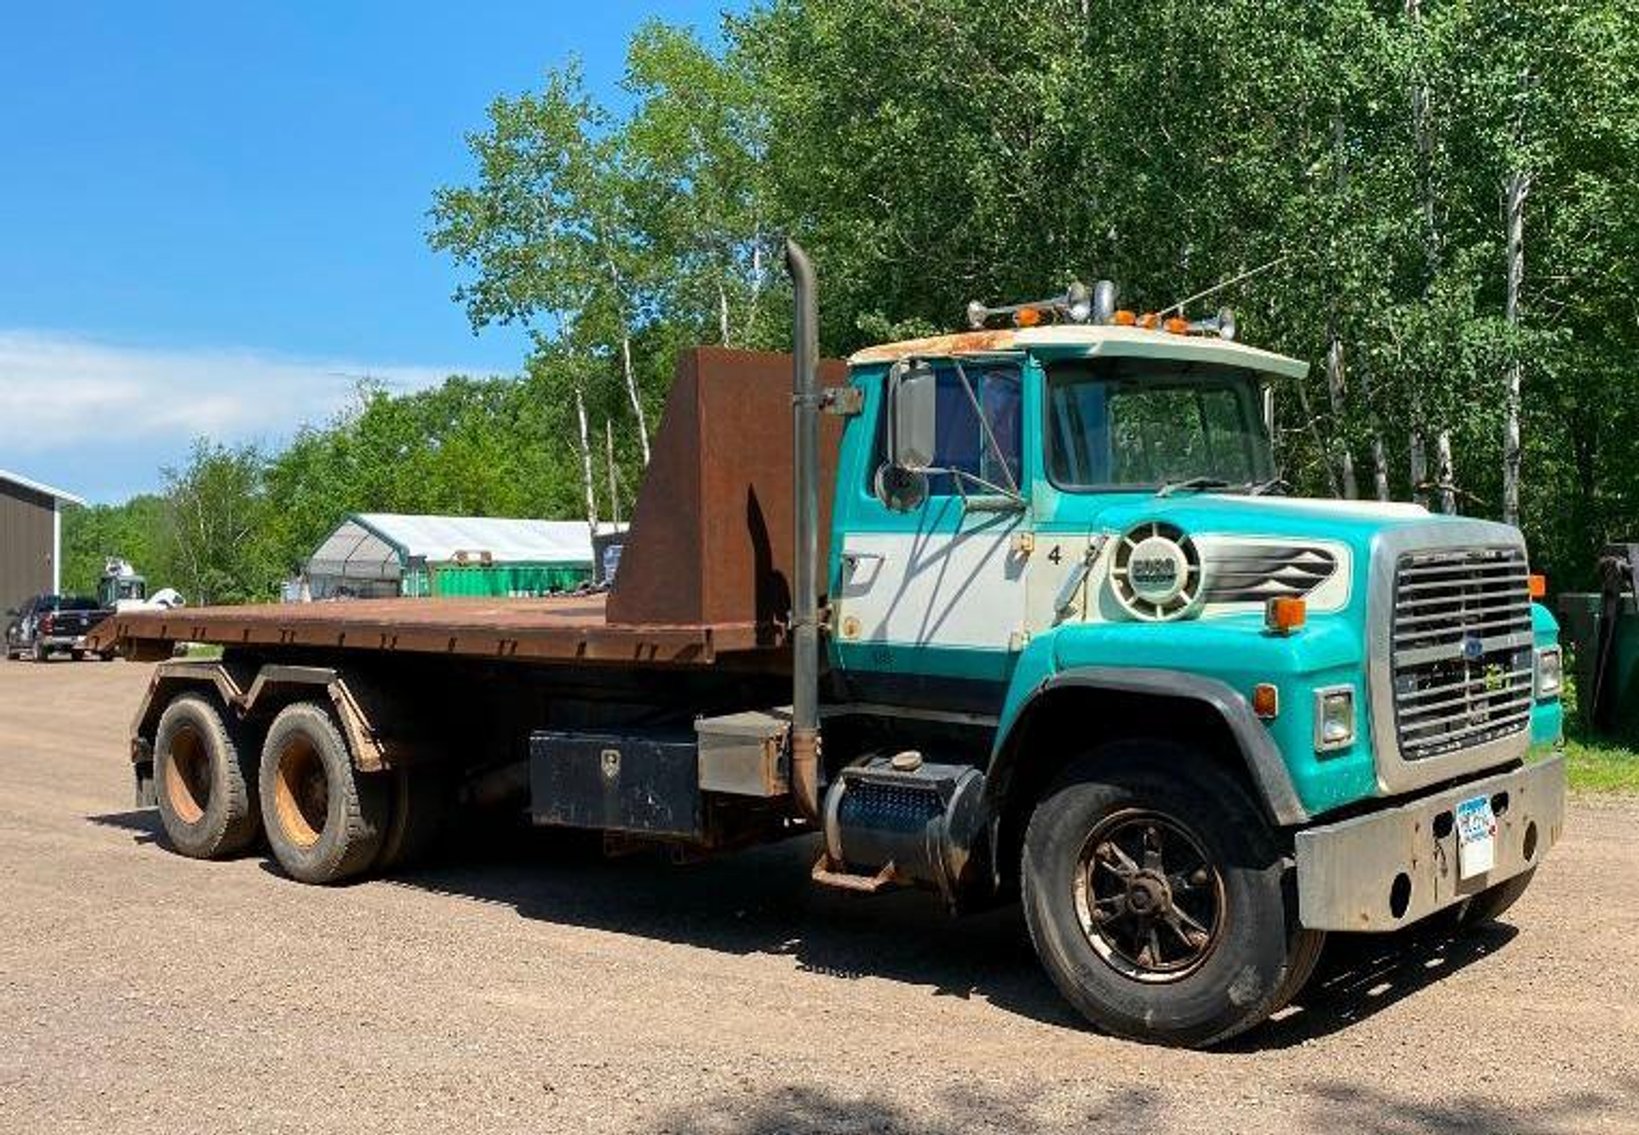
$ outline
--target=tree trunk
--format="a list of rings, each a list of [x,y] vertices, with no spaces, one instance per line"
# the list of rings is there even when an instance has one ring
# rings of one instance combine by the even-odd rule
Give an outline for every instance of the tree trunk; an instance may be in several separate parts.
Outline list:
[[[1377,500],[1387,502],[1390,498],[1387,457],[1381,429],[1381,422],[1372,398],[1371,387],[1368,374],[1364,370],[1361,374],[1361,393],[1370,410],[1372,422],[1371,449],[1374,495]]]
[[[650,446],[645,414],[632,360],[630,335],[623,335],[621,345],[622,363],[625,385],[635,416],[642,455],[645,467],[650,461]]]
[[[1522,365],[1517,342],[1510,344],[1506,381],[1503,451],[1502,520],[1517,527],[1520,520],[1521,428],[1520,430]],[[1531,174],[1519,169],[1509,177],[1506,188],[1505,206],[1507,253],[1507,286],[1505,312],[1510,331],[1517,335],[1520,319],[1519,304],[1524,272],[1524,211],[1531,184]]]
[[[1410,97],[1410,109],[1417,160],[1417,177],[1424,223],[1425,265],[1424,296],[1432,289],[1439,266],[1440,239],[1433,179],[1434,144],[1429,125],[1430,93],[1426,79],[1420,73],[1413,81]],[[1413,427],[1410,457],[1414,501],[1427,507],[1429,499],[1427,490],[1428,474],[1421,400],[1414,396],[1412,404]],[[1404,11],[1409,20],[1420,29],[1422,22],[1420,0],[1405,0]],[[1442,430],[1437,435],[1437,445],[1449,448],[1449,436]],[[1442,507],[1445,503],[1445,483],[1442,478]]]
[[[579,443],[582,462],[583,484],[586,496],[586,506],[587,520],[591,535],[595,537],[598,533],[598,524],[592,454],[589,441],[588,419],[581,387],[575,386],[575,399],[579,428]]]
[[[613,443],[612,422],[606,418],[605,432],[608,490],[612,522],[617,526],[620,522],[620,510]]]
[[[1425,247],[1430,283],[1438,260],[1439,238],[1435,197],[1432,187],[1433,171],[1433,139],[1429,128],[1430,92],[1426,80],[1420,76],[1413,83],[1411,94],[1411,117],[1418,164],[1418,177],[1425,234]],[[1421,27],[1420,0],[1405,0],[1404,12],[1414,25]]]
[[[1333,446],[1338,452],[1337,462],[1343,495],[1349,499],[1357,499],[1359,494],[1356,476],[1347,436],[1342,430],[1346,414],[1343,345],[1337,329],[1335,313],[1330,321],[1326,371],[1329,399],[1333,417]]]
[[[631,353],[631,335],[627,320],[626,294],[619,271],[612,257],[606,254],[605,263],[614,289],[621,329],[621,357],[624,382],[637,424],[641,450],[645,468],[650,460],[650,448],[646,419]]]
[[[1304,379],[1298,379],[1295,384],[1299,402],[1300,412],[1305,420],[1326,472],[1330,494],[1334,498],[1340,496],[1340,488],[1336,468],[1331,459],[1330,451],[1321,432],[1315,415],[1312,410]]]
[[[730,313],[727,293],[720,279],[717,285],[718,309],[720,341],[722,346],[727,347],[731,345]]]
[[[1442,513],[1453,515],[1457,513],[1454,471],[1450,434],[1449,430],[1441,429],[1436,437],[1437,480],[1439,493],[1439,508]]]
[[[764,287],[766,273],[763,252],[763,236],[760,227],[754,232],[752,243],[752,254],[750,284],[750,293],[747,301],[742,341],[749,345],[755,345],[753,339],[756,329],[760,298]]]
[[[1421,422],[1421,408],[1420,399],[1414,397],[1412,405],[1412,417],[1413,423],[1409,444],[1409,469],[1412,499],[1415,503],[1427,507],[1429,500],[1427,490],[1427,461],[1424,437]]]
[[[1328,321],[1328,344],[1326,360],[1327,386],[1333,421],[1331,431],[1337,456],[1343,494],[1347,499],[1357,499],[1359,495],[1352,454],[1345,426],[1347,415],[1344,349],[1339,327],[1338,298],[1334,291]],[[1337,114],[1333,119],[1334,167],[1334,184],[1340,203],[1347,186],[1345,151],[1346,136],[1343,117]]]

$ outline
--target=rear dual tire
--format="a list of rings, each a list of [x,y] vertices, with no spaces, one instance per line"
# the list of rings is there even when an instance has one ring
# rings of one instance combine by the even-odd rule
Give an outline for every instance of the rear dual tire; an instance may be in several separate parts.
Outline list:
[[[242,852],[256,840],[261,827],[256,805],[256,765],[237,725],[226,719],[213,701],[201,694],[188,693],[173,699],[160,718],[154,741],[154,783],[162,824],[171,845],[183,855],[200,859],[224,858]]]
[[[1286,860],[1275,834],[1242,784],[1203,754],[1168,741],[1133,741],[1108,744],[1072,764],[1038,803],[1026,832],[1021,870],[1023,907],[1030,934],[1046,970],[1065,998],[1102,1032],[1152,1043],[1197,1047],[1219,1043],[1261,1022],[1297,994],[1318,960],[1323,934],[1298,929],[1285,894]]]
[[[387,833],[393,803],[390,783],[384,775],[358,773],[331,714],[313,702],[296,702],[282,709],[271,725],[262,750],[259,779],[261,808],[272,852],[287,874],[300,881],[317,884],[337,883],[360,875],[376,863]]]

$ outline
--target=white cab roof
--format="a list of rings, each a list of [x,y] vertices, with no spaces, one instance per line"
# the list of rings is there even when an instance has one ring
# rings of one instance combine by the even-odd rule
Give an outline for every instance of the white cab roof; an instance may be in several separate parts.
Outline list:
[[[1187,359],[1231,365],[1288,377],[1302,377],[1309,371],[1308,363],[1214,336],[1187,335],[1115,325],[1061,324],[1028,328],[1002,328],[952,333],[874,346],[855,353],[847,360],[851,366],[879,364],[910,357],[936,357],[993,355],[1035,348],[1064,348],[1091,355],[1155,357]]]

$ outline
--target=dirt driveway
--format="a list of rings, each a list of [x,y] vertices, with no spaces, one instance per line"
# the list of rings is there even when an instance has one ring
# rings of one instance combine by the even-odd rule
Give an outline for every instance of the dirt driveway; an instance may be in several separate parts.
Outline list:
[[[129,663],[0,663],[0,1131],[581,1132],[1048,1132],[1052,1131],[1499,1132],[1639,1131],[1639,806],[1578,802],[1566,838],[1504,925],[1455,943],[1426,936],[1342,944],[1303,1003],[1227,1051],[1187,1054],[1108,1040],[1082,1030],[1038,970],[1014,909],[953,924],[920,893],[867,898],[816,891],[804,878],[812,849],[800,843],[682,868],[644,857],[604,862],[537,840],[500,840],[395,878],[327,891],[285,881],[258,855],[219,865],[184,860],[158,846],[156,815],[131,811],[124,731],[149,669]]]

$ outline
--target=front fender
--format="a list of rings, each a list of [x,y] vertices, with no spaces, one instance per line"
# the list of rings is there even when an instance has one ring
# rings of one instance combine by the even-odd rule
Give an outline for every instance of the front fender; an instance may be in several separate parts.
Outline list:
[[[998,810],[1010,783],[1015,763],[1021,758],[1017,737],[1030,722],[1035,706],[1068,688],[1154,700],[1159,711],[1163,702],[1191,701],[1211,711],[1233,739],[1249,778],[1271,820],[1279,826],[1294,826],[1306,822],[1310,816],[1296,790],[1281,752],[1244,697],[1222,680],[1170,669],[1081,665],[1046,676],[1013,706],[1000,726],[986,777],[987,794],[993,794],[992,807]]]

